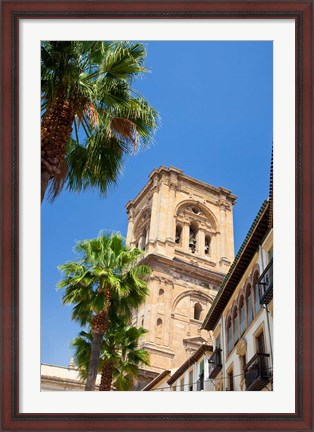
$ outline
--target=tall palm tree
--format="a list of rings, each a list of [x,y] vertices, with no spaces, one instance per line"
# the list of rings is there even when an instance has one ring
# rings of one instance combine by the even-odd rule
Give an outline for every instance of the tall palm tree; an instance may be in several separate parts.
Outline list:
[[[91,187],[97,187],[101,193],[105,193],[109,185],[117,182],[117,177],[121,170],[124,154],[136,151],[143,145],[148,145],[153,139],[152,135],[157,126],[158,114],[145,99],[130,87],[134,79],[145,72],[144,61],[146,53],[143,44],[124,42],[44,41],[41,47],[41,82],[42,104],[41,143],[41,179],[42,201],[49,184],[51,200],[58,195],[66,182],[69,189],[78,191]]]
[[[89,391],[94,390],[102,341],[109,326],[109,319],[119,315],[125,320],[130,318],[133,309],[139,306],[145,299],[148,293],[146,278],[150,273],[150,267],[137,263],[143,252],[138,249],[130,249],[125,245],[123,237],[119,234],[105,235],[101,234],[95,239],[80,241],[76,244],[75,251],[80,255],[78,260],[65,263],[58,268],[63,272],[64,278],[58,283],[58,288],[64,288],[63,304],[74,304],[72,315],[72,319],[77,321],[83,326],[90,324],[93,337],[93,341],[85,390]]]
[[[147,331],[141,327],[137,328],[132,326],[126,325],[124,321],[117,319],[109,328],[103,340],[102,344],[100,357],[98,365],[98,372],[101,372],[101,379],[99,391],[110,391],[113,385],[116,390],[131,390],[133,382],[138,376],[139,370],[141,365],[149,365],[149,357],[148,352],[138,346],[140,339]],[[91,332],[81,331],[78,337],[73,340],[71,345],[75,350],[74,358],[79,370],[82,379],[86,380],[93,338]]]

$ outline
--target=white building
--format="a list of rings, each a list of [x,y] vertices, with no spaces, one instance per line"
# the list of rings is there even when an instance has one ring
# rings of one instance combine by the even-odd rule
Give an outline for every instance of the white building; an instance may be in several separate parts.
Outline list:
[[[213,391],[213,382],[207,379],[209,372],[209,359],[211,356],[213,351],[210,345],[203,344],[198,348],[196,352],[181,365],[168,381],[172,391]]]
[[[244,242],[220,288],[216,298],[205,319],[202,327],[211,332],[213,339],[214,351],[209,361],[210,365],[208,378],[212,379],[215,384],[215,390],[244,391],[272,390],[273,374],[273,350],[272,346],[273,334],[273,235],[272,222],[272,200],[266,200],[262,206]]]
[[[72,360],[68,367],[52,365],[48,364],[41,364],[41,391],[84,391],[85,387],[85,383],[81,381],[77,368]],[[96,382],[96,388],[98,391],[101,377],[102,375],[98,374]]]

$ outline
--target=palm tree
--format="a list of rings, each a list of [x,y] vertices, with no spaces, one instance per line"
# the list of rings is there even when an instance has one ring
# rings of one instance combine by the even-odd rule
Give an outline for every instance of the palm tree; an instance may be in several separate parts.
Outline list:
[[[136,43],[122,42],[44,41],[41,47],[41,85],[42,101],[41,148],[41,179],[42,201],[49,184],[51,200],[59,194],[65,184],[71,190],[81,191],[89,187],[97,187],[101,193],[106,193],[108,186],[117,181],[117,176],[121,171],[124,154],[132,153],[152,142],[158,119],[158,114],[145,99],[130,87],[135,78],[147,71],[143,65],[146,53],[144,46]]]
[[[137,378],[139,371],[141,365],[149,365],[149,356],[147,351],[138,347],[140,338],[148,331],[141,327],[139,328],[127,325],[122,321],[118,319],[111,325],[110,325],[102,343],[101,352],[97,371],[102,373],[99,391],[110,391],[113,385],[116,390],[130,390],[133,384],[133,380]],[[93,338],[91,332],[81,331],[78,337],[73,340],[71,345],[75,350],[74,358],[79,370],[82,380],[86,380]]]
[[[58,288],[64,288],[63,304],[74,304],[72,319],[77,321],[83,326],[90,324],[93,337],[93,341],[85,390],[89,391],[94,390],[101,347],[104,335],[108,330],[110,318],[120,315],[125,321],[131,317],[132,310],[140,305],[146,298],[148,291],[146,279],[150,272],[149,266],[137,263],[143,252],[138,249],[130,249],[126,247],[122,236],[118,234],[106,235],[100,234],[96,239],[80,241],[76,244],[75,250],[79,255],[79,260],[65,263],[58,268],[64,273],[64,279],[59,282]]]

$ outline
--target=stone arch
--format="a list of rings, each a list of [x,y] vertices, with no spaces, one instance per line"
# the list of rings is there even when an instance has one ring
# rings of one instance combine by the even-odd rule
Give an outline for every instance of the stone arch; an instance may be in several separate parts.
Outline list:
[[[133,234],[134,238],[136,241],[136,246],[140,248],[141,249],[145,249],[145,247],[148,241],[149,235],[150,222],[151,210],[149,206],[145,206],[140,212],[136,218],[134,224]]]
[[[178,304],[183,298],[188,297],[194,297],[196,301],[194,302],[196,303],[198,299],[202,300],[206,302],[212,303],[215,297],[215,295],[209,295],[204,293],[200,291],[190,290],[181,293],[175,298],[172,304],[171,311],[173,315]]]
[[[218,228],[219,224],[217,219],[215,215],[203,204],[195,200],[184,200],[179,203],[176,207],[175,212],[176,218],[182,211],[187,210],[191,210],[190,213],[191,217],[193,217],[193,213],[195,218],[200,217],[203,215],[209,222],[213,230],[216,231]],[[201,213],[194,213],[192,209],[194,208],[194,207],[199,209]]]
[[[254,278],[256,275],[257,272],[259,276],[260,274],[260,267],[258,263],[256,263],[253,268],[252,272],[251,273],[252,277],[251,277],[252,279],[253,284],[254,282]]]
[[[231,310],[232,316],[234,311],[237,307],[238,309],[238,298],[237,298],[235,299],[234,299],[233,303],[230,310]]]

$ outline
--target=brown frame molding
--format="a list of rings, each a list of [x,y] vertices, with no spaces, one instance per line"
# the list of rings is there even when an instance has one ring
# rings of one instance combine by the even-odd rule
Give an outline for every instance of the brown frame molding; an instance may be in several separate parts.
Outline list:
[[[79,2],[73,0],[52,2],[43,0],[35,1],[21,0],[11,1],[3,0],[2,5],[2,147],[1,165],[2,169],[1,207],[2,213],[2,285],[2,379],[1,390],[2,430],[170,430],[272,430],[299,431],[312,430],[312,285],[312,105],[312,82],[313,60],[312,46],[313,0],[283,0],[279,2],[267,1],[252,1],[240,2],[232,0],[228,2],[192,1],[127,2],[110,2],[98,0]],[[19,369],[18,333],[19,321],[18,311],[19,299],[18,288],[19,284],[18,263],[19,246],[18,167],[18,42],[19,20],[25,18],[111,18],[186,18],[225,18],[294,19],[296,23],[296,195],[296,300],[296,413],[292,414],[109,414],[20,414],[18,401],[19,393],[18,385]]]

